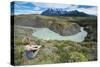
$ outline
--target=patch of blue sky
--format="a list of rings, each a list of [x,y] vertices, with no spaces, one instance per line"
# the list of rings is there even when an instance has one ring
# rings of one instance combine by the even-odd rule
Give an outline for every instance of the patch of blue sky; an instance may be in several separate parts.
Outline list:
[[[96,8],[96,6],[92,6],[84,5],[79,5],[78,8]]]

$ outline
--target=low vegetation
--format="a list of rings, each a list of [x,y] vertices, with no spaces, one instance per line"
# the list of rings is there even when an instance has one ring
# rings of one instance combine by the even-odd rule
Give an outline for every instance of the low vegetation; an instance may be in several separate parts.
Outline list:
[[[55,21],[58,21],[58,19],[62,19],[62,21],[70,23],[76,23],[85,28],[85,29],[88,33],[87,37],[86,38],[83,42],[76,42],[65,40],[60,41],[54,40],[45,40],[39,39],[35,37],[32,36],[32,33],[34,29],[33,30],[30,28],[25,27],[25,25],[23,25],[24,22],[22,19],[20,19],[20,16],[18,17],[19,19],[14,20],[18,22],[15,23],[14,34],[16,35],[14,35],[15,55],[15,65],[32,64],[43,64],[60,63],[64,63],[69,62],[67,63],[74,62],[80,62],[93,61],[97,60],[97,24],[96,17],[62,17],[64,16],[56,17],[56,16],[52,18],[56,19],[54,20],[50,17],[46,17],[46,16],[41,17],[38,15],[32,16],[34,15],[24,16],[23,14],[24,19],[31,17],[34,19],[30,19],[30,21],[25,20],[28,22],[30,22],[35,19],[36,19],[36,17],[40,18],[44,18],[45,20],[40,19],[42,20],[40,21],[45,21],[45,22],[51,19],[51,20]],[[35,58],[29,60],[24,57],[24,48],[22,47],[26,46],[22,43],[22,39],[27,35],[32,38],[32,41],[42,46],[40,49],[40,50]],[[21,20],[23,21],[23,22],[20,23],[19,20]],[[31,27],[30,25],[29,27]],[[60,23],[60,20],[59,21]]]
[[[30,60],[25,60],[26,58],[25,59],[23,55],[24,51],[23,48],[24,44],[23,46],[16,47],[15,52],[15,64],[19,65],[26,64],[42,64],[59,63],[74,62],[92,61],[97,60],[97,55],[96,51],[97,53],[96,49],[98,49],[94,46],[96,46],[96,43],[91,43],[91,44],[87,42],[88,43],[80,43],[69,41],[55,41],[57,40],[53,41],[49,41],[51,40],[46,41],[42,40],[37,40],[36,42],[36,39],[33,41],[42,46],[37,56],[34,58]]]

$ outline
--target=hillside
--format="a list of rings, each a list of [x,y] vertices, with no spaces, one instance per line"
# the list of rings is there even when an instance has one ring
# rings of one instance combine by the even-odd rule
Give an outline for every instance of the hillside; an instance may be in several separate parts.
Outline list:
[[[96,42],[91,41],[89,42],[81,42],[81,43],[65,40],[60,41],[54,40],[45,40],[39,39],[35,37],[34,38],[31,34],[32,32],[32,28],[28,27],[30,28],[26,27],[20,26],[15,26],[15,36],[16,34],[14,42],[15,44],[14,43],[15,47],[14,46],[15,50],[15,65],[31,64],[42,64],[46,63],[44,64],[59,63],[64,63],[69,62],[67,63],[74,62],[95,61],[97,60],[97,49],[96,51],[97,47]],[[36,42],[35,43],[42,46],[39,52],[36,57],[30,60],[26,60],[26,59],[24,56],[23,58],[24,48],[25,45],[23,45],[22,40],[28,33],[28,36],[30,36],[32,40],[32,42]]]
[[[60,63],[64,63],[69,62],[67,63],[73,62],[96,61],[97,59],[97,17],[93,16],[85,17],[75,17],[67,16],[69,17],[59,16],[53,16],[55,17],[47,16],[35,15],[29,14],[31,15],[18,15],[14,16],[14,41],[15,57],[15,65],[32,64],[43,64]],[[84,41],[82,42],[76,42],[68,40],[60,40],[62,41],[54,40],[46,40],[40,39],[36,37],[32,36],[32,33],[36,30],[33,28],[44,28],[42,27],[46,27],[52,30],[53,31],[58,33],[62,35],[66,35],[64,34],[71,35],[80,32],[80,27],[84,27],[88,34]],[[24,56],[23,58],[24,48],[25,45],[23,45],[22,40],[25,36],[27,36],[31,37],[33,43],[34,41],[37,44],[42,46],[39,52],[36,57],[30,60],[26,60],[26,59]],[[71,32],[69,33],[66,32]]]
[[[65,19],[58,17],[60,18],[55,17],[51,17],[38,15],[16,15],[18,16],[14,16],[15,25],[27,26],[37,28],[48,28],[53,31],[61,35],[66,36],[75,34],[79,32],[80,32],[80,26],[76,23],[72,22],[74,23],[67,21],[67,19]]]

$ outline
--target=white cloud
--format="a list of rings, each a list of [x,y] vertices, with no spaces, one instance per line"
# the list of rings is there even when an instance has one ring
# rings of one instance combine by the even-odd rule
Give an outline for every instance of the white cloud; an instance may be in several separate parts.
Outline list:
[[[43,8],[69,8],[71,6],[73,5],[60,4],[58,4],[52,3],[53,4],[47,3],[33,3],[35,6]]]
[[[78,8],[77,10],[85,13],[93,15],[97,15],[97,8]]]
[[[14,13],[14,15],[25,14],[41,14],[42,11],[38,11],[28,10],[16,10]]]
[[[78,9],[78,6],[76,5],[70,5],[67,9],[67,11],[72,11]]]
[[[38,11],[42,9],[38,7],[37,7],[36,8],[35,6],[34,11]]]

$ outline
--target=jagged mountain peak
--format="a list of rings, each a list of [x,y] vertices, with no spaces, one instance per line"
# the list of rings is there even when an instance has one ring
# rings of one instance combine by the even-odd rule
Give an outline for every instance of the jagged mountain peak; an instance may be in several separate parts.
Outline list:
[[[67,9],[61,8],[49,8],[43,12],[42,11],[42,15],[51,16],[89,16],[89,15],[83,12],[81,12],[77,10],[68,11]]]

